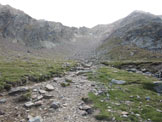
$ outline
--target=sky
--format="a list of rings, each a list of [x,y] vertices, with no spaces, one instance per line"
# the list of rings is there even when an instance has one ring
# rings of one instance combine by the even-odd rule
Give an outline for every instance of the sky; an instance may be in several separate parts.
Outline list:
[[[108,24],[113,22],[126,16],[135,10],[140,10],[152,13],[158,15],[162,15],[162,0],[0,0],[0,4],[5,5],[7,4],[15,8],[19,9],[23,11],[32,17],[38,19],[42,19],[50,21],[60,22],[65,25],[69,26],[80,27],[84,26],[88,27],[92,27],[98,24]]]

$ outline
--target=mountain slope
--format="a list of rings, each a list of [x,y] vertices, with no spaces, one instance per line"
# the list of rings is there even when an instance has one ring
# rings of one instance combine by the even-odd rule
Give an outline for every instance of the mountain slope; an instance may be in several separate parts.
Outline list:
[[[56,44],[62,43],[66,43],[72,41],[76,34],[77,35],[83,35],[90,29],[86,28],[80,28],[80,29],[73,27],[69,27],[65,26],[60,23],[52,22],[41,20],[37,20],[32,18],[23,12],[19,10],[17,10],[9,6],[4,6],[0,5],[0,36],[4,38],[11,39],[13,42],[18,43],[16,42],[21,43],[27,46],[37,48],[45,47],[50,48],[55,47]]]
[[[153,15],[149,13],[138,11],[134,11],[134,12],[119,21],[114,30],[112,30],[106,39],[104,39],[102,44],[98,50],[100,55],[105,55],[108,57],[110,57],[118,59],[129,59],[131,55],[132,57],[135,56],[140,58],[144,58],[146,57],[142,57],[146,54],[148,54],[153,55],[150,57],[156,57],[156,54],[151,51],[153,51],[157,53],[162,51],[162,21],[160,17],[158,16]],[[146,53],[144,54],[140,54],[141,56],[141,57],[136,55],[138,54],[144,52]],[[116,55],[119,53],[120,53],[122,54]],[[158,59],[160,57],[158,56],[157,56]],[[129,54],[129,55],[126,54],[130,53]],[[121,52],[126,52],[124,53]],[[129,46],[129,50],[128,48]]]

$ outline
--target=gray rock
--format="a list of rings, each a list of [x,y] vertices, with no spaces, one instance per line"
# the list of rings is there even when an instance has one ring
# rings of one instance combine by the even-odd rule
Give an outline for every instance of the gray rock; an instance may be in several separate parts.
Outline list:
[[[0,103],[3,104],[1,103],[6,103],[7,101],[5,98],[4,99],[0,99]]]
[[[36,102],[35,102],[33,106],[37,107],[42,105],[43,103],[43,101],[38,101]]]
[[[87,105],[82,105],[78,108],[81,110],[86,111],[87,114],[92,114],[93,112],[93,108]]]
[[[39,116],[35,116],[37,117],[30,118],[28,122],[43,122],[42,118]]]
[[[115,84],[121,85],[126,83],[126,81],[121,80],[117,80],[113,79],[110,81]]]
[[[40,95],[41,94],[43,94],[48,93],[44,90],[39,90]]]
[[[58,102],[53,102],[50,107],[54,109],[57,109],[61,107],[60,103]]]
[[[38,96],[37,96],[36,100],[40,100],[44,98],[42,97],[44,96],[40,95]]]
[[[154,90],[158,93],[162,93],[162,81],[155,81],[154,84]]]
[[[87,114],[87,112],[82,110],[79,112],[82,116],[86,116]]]
[[[138,70],[135,68],[130,68],[132,69],[128,69],[128,71],[132,72],[136,72]]]
[[[94,63],[91,62],[86,64],[82,63],[82,65],[84,68],[88,68],[92,67],[92,64]]]
[[[146,96],[145,98],[148,102],[150,100],[150,96]]]
[[[28,87],[18,87],[16,88],[12,88],[8,94],[11,95],[18,94],[19,93],[26,92],[30,90]]]
[[[46,94],[42,97],[45,99],[50,99],[55,96],[48,94]]]
[[[45,88],[46,88],[47,91],[51,91],[55,89],[54,88],[52,85],[48,84],[47,84]]]
[[[5,112],[1,110],[0,111],[0,115],[5,115]]]
[[[34,103],[30,101],[28,102],[27,102],[23,105],[28,108],[29,108],[35,105],[34,104]]]
[[[91,72],[90,70],[86,70],[82,71],[79,71],[75,74],[78,75],[83,75],[83,74]]]
[[[58,79],[57,77],[52,80],[55,82],[57,82],[59,78]]]

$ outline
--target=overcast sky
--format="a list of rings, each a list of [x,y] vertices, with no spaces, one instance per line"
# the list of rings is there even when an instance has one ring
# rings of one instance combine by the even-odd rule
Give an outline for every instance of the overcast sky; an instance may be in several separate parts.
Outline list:
[[[22,10],[34,18],[39,19],[43,19],[51,21],[60,22],[64,24],[65,25],[79,27],[83,26],[90,27],[94,26],[98,24],[107,24],[115,21],[126,16],[130,13],[135,10],[142,10],[144,11],[154,13],[152,14],[162,15],[162,0],[0,0],[0,3],[4,5],[8,4],[15,8]]]

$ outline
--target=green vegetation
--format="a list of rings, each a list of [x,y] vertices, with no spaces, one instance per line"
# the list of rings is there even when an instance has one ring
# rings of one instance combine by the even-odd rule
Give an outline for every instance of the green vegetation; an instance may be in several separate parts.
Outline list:
[[[145,69],[150,72],[152,73],[156,73],[157,71],[161,69],[162,61],[158,60],[154,60],[150,61],[151,60],[147,61],[108,61],[110,62],[106,61],[105,61],[101,63],[107,66],[111,66],[121,69],[129,67],[133,67],[137,69]]]
[[[146,76],[140,74],[132,73],[114,68],[108,67],[104,67],[99,69],[94,73],[89,73],[88,76],[90,80],[94,80],[102,84],[106,87],[107,91],[107,93],[99,95],[95,95],[94,93],[89,93],[89,99],[93,100],[94,106],[95,108],[99,109],[100,113],[99,113],[94,117],[99,120],[111,120],[115,118],[116,121],[130,121],[128,122],[135,121],[137,122],[142,121],[149,120],[149,119],[154,122],[158,122],[162,121],[162,113],[161,109],[162,105],[160,101],[162,100],[162,96],[154,91],[153,86],[154,88],[153,81],[157,81],[157,79],[152,77]],[[127,81],[126,82],[126,84],[122,85],[118,85],[110,83],[112,79],[121,80]],[[123,115],[123,111],[127,113],[126,117],[124,116]],[[109,94],[109,97],[106,95]]]
[[[103,59],[116,61],[121,60],[119,61],[131,60],[129,61],[140,60],[144,61],[157,60],[162,60],[162,55],[160,53],[147,50],[148,49],[143,49],[138,47],[134,45],[122,45],[122,40],[118,38],[111,38],[107,40],[98,48],[98,51],[105,52],[103,56],[102,57]]]
[[[64,87],[70,86],[70,83],[60,83],[61,86]]]
[[[70,79],[65,78],[67,79],[64,80],[68,83],[72,83],[72,80]]]
[[[29,101],[30,100],[32,95],[31,91],[30,91],[26,93],[25,93],[20,96],[19,95],[18,101],[20,102]]]
[[[39,59],[17,60],[15,60],[17,59],[9,61],[3,60],[0,61],[0,90],[3,90],[4,88],[8,90],[13,86],[22,85],[26,84],[29,81],[38,82],[47,80],[51,78],[52,77],[57,76],[64,75],[64,72],[70,69],[75,65],[75,63],[71,61],[69,61],[69,65],[68,66],[64,65],[66,66],[62,65],[64,64],[63,60],[62,62],[59,61]]]

